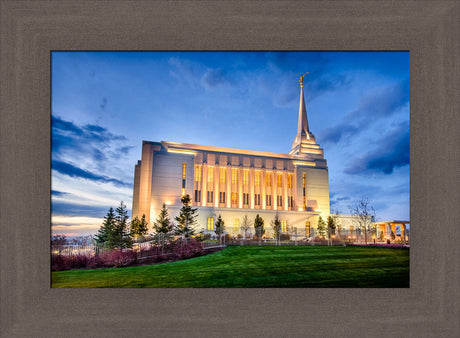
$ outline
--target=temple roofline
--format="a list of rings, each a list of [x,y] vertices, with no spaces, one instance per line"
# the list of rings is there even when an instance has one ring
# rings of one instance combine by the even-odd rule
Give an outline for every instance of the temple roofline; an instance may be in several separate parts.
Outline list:
[[[156,142],[143,140],[144,143],[161,144],[166,150],[170,149],[185,150],[205,151],[214,152],[256,156],[278,158],[283,159],[300,160],[304,160],[309,159],[314,160],[318,158],[312,158],[308,154],[294,155],[278,153],[262,151],[222,147],[210,146],[176,142],[166,141]]]

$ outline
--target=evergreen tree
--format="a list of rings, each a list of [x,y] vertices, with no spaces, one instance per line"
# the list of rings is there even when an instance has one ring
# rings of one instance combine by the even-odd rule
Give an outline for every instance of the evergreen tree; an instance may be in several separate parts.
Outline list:
[[[332,246],[332,236],[335,235],[335,231],[336,227],[335,220],[330,214],[327,219],[326,228],[327,228],[328,240],[328,244],[330,243]]]
[[[222,219],[221,215],[219,214],[218,218],[215,224],[215,232],[217,236],[218,234],[219,239],[219,243],[221,243],[222,234],[223,234],[225,229],[224,222]]]
[[[327,228],[329,237],[331,237],[331,235],[335,235],[336,226],[335,221],[335,220],[330,214],[327,219]]]
[[[114,211],[112,207],[111,206],[107,214],[104,218],[103,224],[101,226],[94,238],[96,242],[97,245],[102,246],[106,246],[106,242],[107,242],[110,234],[114,231],[115,225],[115,215]]]
[[[108,212],[104,219],[103,223],[95,237],[96,244],[110,249],[119,248],[128,248],[132,247],[132,241],[129,236],[128,227],[128,219],[126,206],[122,201],[119,207],[115,208],[115,213],[112,207],[110,207]]]
[[[257,214],[255,219],[254,224],[255,233],[260,243],[262,237],[265,233],[264,226],[264,220]]]
[[[318,220],[317,227],[317,229],[319,236],[324,238],[325,235],[326,225],[324,221],[321,216],[320,216]]]
[[[143,214],[140,220],[137,216],[131,221],[130,226],[130,234],[136,238],[139,237],[143,238],[147,233],[148,231],[148,224],[145,219],[145,214]]]
[[[281,219],[280,221],[279,216],[278,211],[275,215],[274,221],[273,219],[270,224],[273,229],[274,234],[274,238],[278,240],[279,240],[279,236],[281,231]]]
[[[172,236],[173,226],[172,222],[170,220],[168,210],[166,206],[167,205],[163,203],[162,209],[161,209],[158,217],[154,223],[153,224],[153,229],[154,231],[157,235],[162,234],[163,238],[170,237]]]
[[[120,201],[120,205],[115,209],[115,222],[114,226],[113,231],[109,233],[108,239],[106,243],[106,246],[112,249],[115,248],[128,248],[132,247],[132,241],[129,236],[128,227],[128,212],[124,203]]]
[[[196,213],[198,208],[194,208],[190,207],[191,201],[189,194],[182,196],[181,201],[183,205],[180,210],[179,216],[175,217],[175,219],[178,223],[176,230],[176,235],[180,235],[186,238],[194,235],[194,228],[193,228],[196,223],[196,219],[198,215]]]

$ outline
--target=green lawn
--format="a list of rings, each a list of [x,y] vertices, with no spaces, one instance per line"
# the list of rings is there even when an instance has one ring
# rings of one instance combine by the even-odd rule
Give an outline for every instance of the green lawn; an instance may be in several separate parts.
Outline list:
[[[409,287],[409,250],[384,248],[338,247],[316,246],[231,246],[221,251],[208,255],[186,260],[156,265],[120,268],[52,272],[52,287],[65,288],[134,287],[168,287],[203,287],[207,288],[224,287]]]

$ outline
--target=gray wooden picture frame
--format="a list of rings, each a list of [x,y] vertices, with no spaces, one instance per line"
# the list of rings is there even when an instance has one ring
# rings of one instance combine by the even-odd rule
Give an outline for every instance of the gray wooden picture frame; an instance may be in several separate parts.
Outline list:
[[[15,1],[1,0],[1,80],[0,84],[1,112],[1,230],[0,234],[1,284],[1,337],[149,337],[154,336],[337,337],[459,337],[459,208],[459,132],[458,103],[460,2],[456,1],[240,1]],[[410,289],[86,289],[50,289],[49,239],[50,231],[50,56],[51,50],[410,50],[411,257]]]

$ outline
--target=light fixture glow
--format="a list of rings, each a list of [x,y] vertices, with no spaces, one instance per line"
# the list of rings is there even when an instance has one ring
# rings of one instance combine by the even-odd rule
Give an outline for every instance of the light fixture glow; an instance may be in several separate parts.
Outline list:
[[[190,155],[196,155],[196,153],[192,151],[177,149],[173,149],[169,148],[167,151],[170,153],[174,153]]]
[[[316,166],[316,163],[312,162],[307,162],[304,161],[300,162],[293,162],[294,165],[305,166]]]

